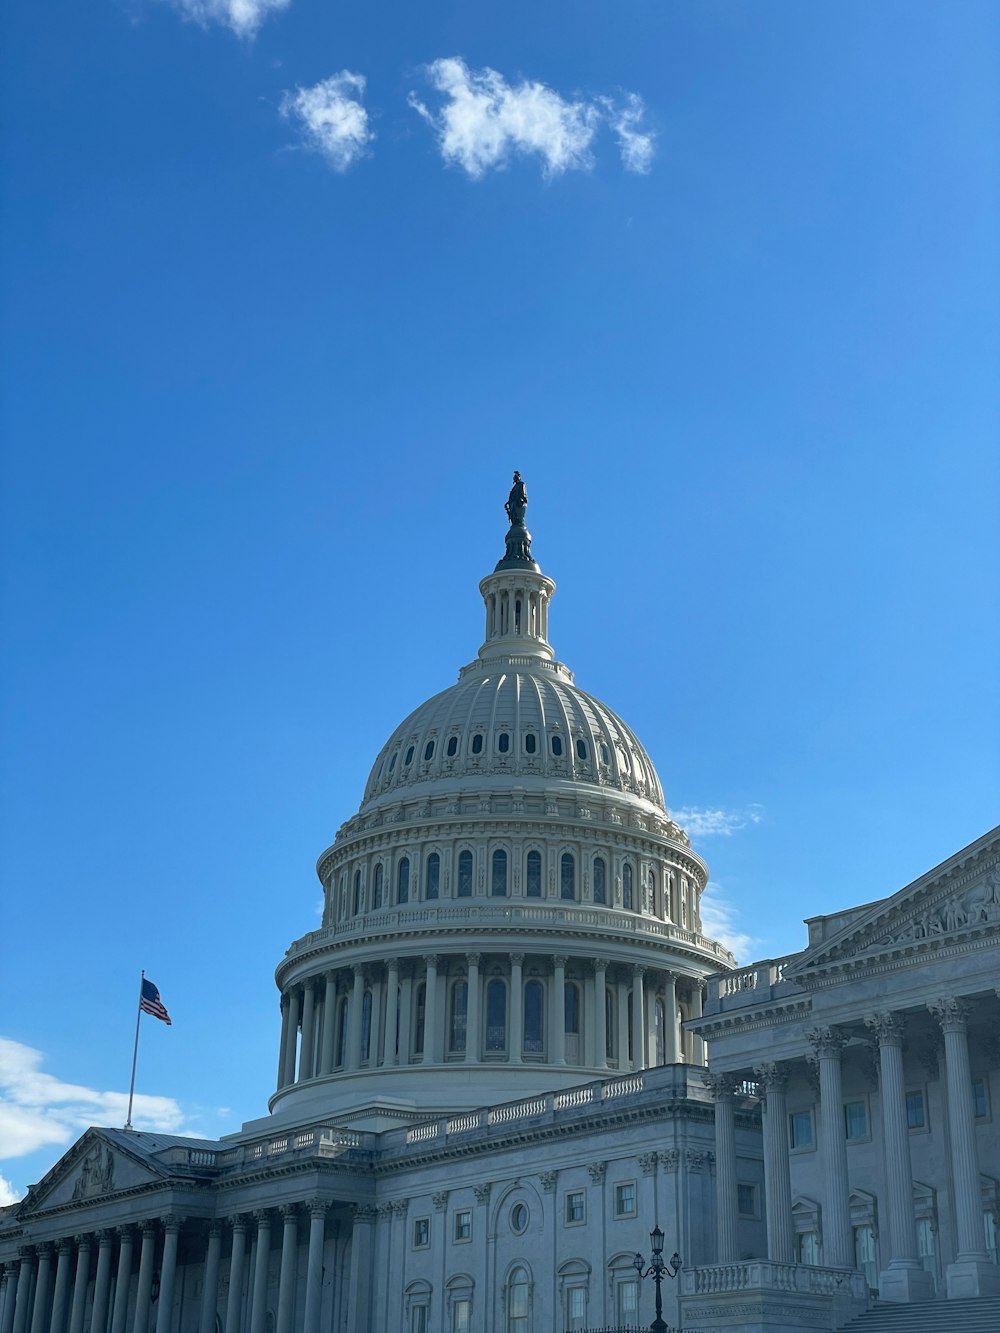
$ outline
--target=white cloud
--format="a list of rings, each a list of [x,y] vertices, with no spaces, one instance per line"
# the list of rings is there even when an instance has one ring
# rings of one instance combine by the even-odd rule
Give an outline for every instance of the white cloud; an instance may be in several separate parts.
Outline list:
[[[10,1039],[0,1038],[0,1158],[7,1159],[22,1156],[43,1147],[66,1145],[91,1124],[121,1126],[126,1120],[128,1102],[127,1092],[103,1091],[65,1082],[41,1070],[42,1052]],[[133,1123],[136,1129],[178,1133],[183,1131],[183,1112],[173,1098],[136,1094],[133,1107]]]
[[[730,836],[752,824],[759,824],[763,817],[763,808],[755,803],[742,809],[729,811],[720,808],[708,809],[694,807],[671,810],[671,818],[693,838],[715,836]]]
[[[711,880],[703,892],[700,902],[702,929],[705,934],[718,940],[739,959],[746,960],[758,942],[756,938],[741,928],[739,909],[726,899],[722,886]]]
[[[252,39],[263,21],[273,12],[281,12],[289,6],[291,0],[170,0],[184,16],[206,26],[211,23],[217,23],[228,27],[238,36]]]
[[[571,169],[588,170],[593,164],[591,146],[598,127],[606,119],[618,135],[625,167],[631,171],[647,172],[652,155],[652,138],[636,129],[644,111],[641,99],[631,93],[623,107],[608,98],[568,100],[542,83],[531,81],[512,84],[490,67],[471,71],[460,57],[437,59],[425,69],[432,88],[447,99],[436,113],[412,92],[409,103],[436,132],[442,157],[460,166],[476,179],[492,168],[503,168],[514,155],[536,155],[542,159],[544,173],[550,177]]]
[[[308,146],[321,153],[335,170],[343,172],[363,154],[375,136],[369,125],[368,113],[361,103],[366,81],[362,75],[345,70],[310,87],[284,93],[280,108],[283,116],[297,118],[301,123],[303,136]]]
[[[0,1173],[0,1207],[8,1206],[19,1201],[22,1196],[17,1191],[10,1181],[9,1181]]]

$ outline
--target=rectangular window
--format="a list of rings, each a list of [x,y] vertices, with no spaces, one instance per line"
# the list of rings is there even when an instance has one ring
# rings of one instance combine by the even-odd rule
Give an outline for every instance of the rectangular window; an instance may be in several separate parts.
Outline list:
[[[616,1184],[614,1193],[615,1217],[630,1217],[636,1215],[636,1186],[634,1181],[630,1182],[623,1182]]]
[[[632,1325],[638,1322],[638,1284],[636,1280],[623,1280],[618,1283],[616,1289],[616,1318],[619,1323]]]
[[[584,1223],[586,1219],[586,1197],[584,1191],[572,1191],[565,1196],[565,1217],[567,1225]]]
[[[737,1190],[738,1212],[741,1217],[757,1217],[757,1187],[753,1184],[738,1183]]]
[[[413,1248],[423,1248],[429,1246],[429,1218],[423,1217],[414,1219],[413,1236]]]
[[[428,1307],[424,1304],[414,1305],[411,1309],[410,1333],[428,1333]]]
[[[791,1149],[806,1149],[814,1146],[813,1123],[812,1112],[809,1110],[790,1113],[788,1118],[789,1128],[789,1141]]]
[[[471,1321],[471,1301],[467,1299],[459,1299],[454,1302],[452,1309],[452,1333],[470,1333]]]
[[[905,1098],[907,1123],[909,1129],[922,1129],[926,1127],[926,1110],[923,1090],[907,1091]]]
[[[567,1329],[571,1331],[584,1329],[586,1324],[586,1289],[582,1286],[574,1286],[567,1289]]]
[[[472,1215],[471,1210],[462,1210],[455,1213],[454,1221],[454,1240],[457,1242],[467,1241],[471,1239],[472,1226]]]
[[[973,1080],[972,1089],[973,1095],[974,1113],[976,1118],[984,1118],[988,1116],[988,1104],[986,1083],[985,1079],[979,1078]]]
[[[844,1116],[846,1137],[848,1141],[866,1140],[869,1136],[867,1110],[866,1103],[862,1100],[844,1103]]]

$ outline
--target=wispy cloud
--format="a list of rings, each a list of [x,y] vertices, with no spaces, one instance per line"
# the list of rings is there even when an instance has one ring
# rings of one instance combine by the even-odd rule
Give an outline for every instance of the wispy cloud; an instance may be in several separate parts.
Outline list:
[[[323,155],[333,169],[342,172],[365,153],[375,136],[370,127],[368,113],[360,101],[364,93],[366,81],[362,75],[344,70],[312,86],[285,93],[280,108],[282,115],[299,121],[305,144]]]
[[[128,1092],[104,1091],[65,1082],[42,1070],[43,1053],[9,1038],[0,1039],[0,1159],[16,1158],[44,1147],[66,1145],[85,1129],[94,1124],[122,1125],[127,1115]],[[184,1118],[180,1106],[173,1098],[137,1094],[134,1099],[133,1122],[136,1128],[172,1133],[182,1132]]]
[[[755,803],[741,809],[732,810],[692,807],[671,810],[672,819],[693,838],[716,836],[728,836],[749,826],[761,823],[763,816],[763,807]]]
[[[647,172],[652,156],[652,138],[636,129],[644,111],[640,97],[630,93],[623,105],[608,98],[567,98],[536,80],[511,84],[500,73],[488,67],[472,71],[459,56],[435,60],[424,70],[432,88],[446,99],[436,112],[412,91],[408,102],[436,132],[441,156],[477,179],[491,169],[503,168],[515,156],[536,156],[541,159],[544,175],[553,176],[572,169],[585,170],[593,166],[592,143],[600,124],[607,119],[618,136],[624,165],[630,171]]]
[[[18,1202],[21,1196],[10,1181],[9,1181],[0,1173],[0,1207],[4,1207],[12,1204]]]
[[[740,960],[745,961],[752,953],[759,940],[742,928],[739,909],[728,900],[721,885],[711,880],[702,894],[700,907],[703,933],[718,940]]]
[[[276,13],[288,8],[291,0],[170,0],[174,7],[187,17],[205,26],[214,23],[229,27],[237,36],[250,39],[254,37],[263,21],[272,13]]]

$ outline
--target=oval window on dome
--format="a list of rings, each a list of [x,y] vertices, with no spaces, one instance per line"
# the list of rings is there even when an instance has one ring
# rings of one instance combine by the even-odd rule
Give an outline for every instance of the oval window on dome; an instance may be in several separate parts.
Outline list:
[[[424,749],[423,756],[424,761],[427,762],[431,760],[433,756],[435,747],[435,742],[432,740],[427,742]]]
[[[498,736],[498,751],[501,753],[506,753],[509,751],[510,741],[509,733],[503,732]]]
[[[553,735],[551,739],[551,751],[554,756],[559,757],[563,755],[563,743],[561,737],[558,735]]]
[[[411,744],[407,749],[404,759],[404,766],[407,766],[411,764],[414,756],[414,748]]]
[[[477,733],[472,739],[471,750],[474,755],[477,755],[481,753],[483,749],[483,737],[481,733]]]
[[[456,755],[458,746],[458,737],[454,735],[448,740],[446,753],[448,757],[453,757]]]
[[[524,748],[526,753],[530,754],[534,754],[536,751],[537,742],[534,733],[527,733],[524,738]]]
[[[600,743],[600,754],[601,762],[606,765],[610,765],[610,753],[607,745],[603,742]]]
[[[393,772],[397,762],[398,752],[394,752],[390,760],[388,772],[391,774]]]
[[[585,742],[581,739],[577,739],[576,744],[576,753],[579,760],[586,761],[588,756],[587,748]]]

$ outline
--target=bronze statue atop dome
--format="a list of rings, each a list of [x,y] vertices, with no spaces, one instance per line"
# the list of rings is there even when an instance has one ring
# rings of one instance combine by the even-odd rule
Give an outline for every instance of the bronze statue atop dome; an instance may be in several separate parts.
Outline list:
[[[528,501],[526,488],[519,471],[515,470],[513,474],[513,484],[504,507],[511,526],[523,525]]]
[[[536,570],[539,568],[531,556],[531,535],[525,525],[525,516],[528,502],[527,489],[518,470],[513,472],[513,482],[504,508],[510,524],[505,541],[505,553],[503,559],[497,564],[497,569],[526,566]]]

